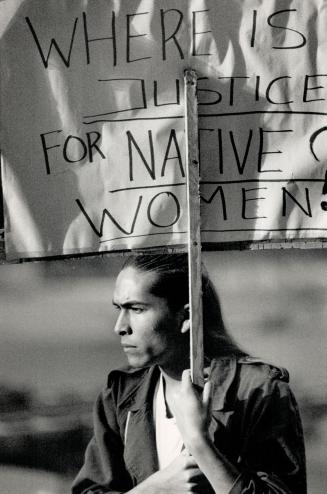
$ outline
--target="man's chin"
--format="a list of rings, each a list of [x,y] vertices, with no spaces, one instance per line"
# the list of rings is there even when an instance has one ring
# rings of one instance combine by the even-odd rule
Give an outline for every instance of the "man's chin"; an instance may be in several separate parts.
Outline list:
[[[135,368],[147,367],[150,365],[151,365],[147,360],[133,355],[128,355],[127,358],[128,363],[130,367]]]

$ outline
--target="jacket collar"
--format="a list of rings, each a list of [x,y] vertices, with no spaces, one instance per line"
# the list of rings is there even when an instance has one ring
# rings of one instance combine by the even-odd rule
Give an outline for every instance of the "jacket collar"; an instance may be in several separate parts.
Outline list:
[[[143,377],[140,381],[137,391],[134,395],[131,402],[130,409],[132,411],[137,411],[144,408],[152,409],[153,403],[153,398],[155,390],[156,385],[158,381],[160,375],[160,371],[159,367],[155,366],[150,368],[144,373]]]
[[[227,357],[219,357],[212,360],[210,365],[209,376],[212,383],[212,410],[222,410],[228,407],[227,399],[228,392],[235,378],[237,367],[237,359],[232,355]],[[160,369],[156,366],[141,370],[143,373],[139,381],[138,386],[134,388],[132,392],[124,397],[120,404],[129,402],[129,410],[136,411],[145,408],[152,408],[155,388],[160,375]],[[132,373],[141,371],[129,371]]]
[[[228,408],[228,392],[235,378],[237,366],[237,359],[234,357],[220,357],[211,361],[210,372],[209,378],[212,383],[212,401],[211,408],[216,411],[223,410]]]
[[[153,473],[158,470],[158,459],[156,449],[155,429],[153,423],[153,398],[160,371],[158,367],[153,367],[145,370],[140,379],[139,384],[130,395],[119,404],[124,404],[129,410],[129,419],[127,424],[125,450],[124,454],[126,464],[133,477],[137,478],[137,483],[141,482]]]

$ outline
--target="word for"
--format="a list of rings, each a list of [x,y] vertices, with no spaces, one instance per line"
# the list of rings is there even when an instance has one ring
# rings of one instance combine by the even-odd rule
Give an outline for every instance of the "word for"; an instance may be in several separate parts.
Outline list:
[[[59,41],[52,37],[48,49],[41,46],[46,43],[44,39],[40,40],[40,36],[30,17],[26,17],[26,23],[34,40],[43,65],[47,69],[54,49],[63,63],[68,69],[71,65],[74,57],[81,48],[75,46],[78,42],[84,44],[85,64],[90,64],[97,53],[97,49],[104,46],[113,67],[121,63],[132,63],[153,60],[155,55],[151,51],[151,43],[148,49],[149,53],[142,53],[141,57],[136,55],[142,42],[142,52],[144,52],[144,38],[149,40],[153,39],[153,35],[148,32],[146,27],[156,23],[158,27],[156,34],[157,38],[153,44],[161,46],[161,58],[163,62],[169,58],[184,60],[188,55],[189,49],[180,39],[191,39],[190,53],[192,57],[209,57],[218,54],[206,51],[202,47],[206,38],[209,42],[214,32],[210,29],[209,20],[215,15],[223,20],[223,13],[219,8],[219,2],[217,2],[217,12],[207,9],[192,11],[189,19],[189,13],[176,8],[155,10],[151,12],[128,13],[118,16],[114,10],[108,11],[108,32],[100,33],[90,29],[87,13],[83,12],[81,16],[71,21],[67,20],[67,32],[70,21],[72,25],[69,45],[62,48]],[[264,16],[257,10],[249,12],[246,30],[249,34],[248,43],[251,48],[256,47],[256,38],[258,29],[271,29],[279,34],[273,37],[280,40],[280,44],[273,45],[269,48],[277,50],[303,48],[307,43],[307,37],[301,31],[294,29],[294,25],[299,19],[303,21],[297,9],[283,9]],[[293,32],[292,37],[293,41],[283,44],[284,37],[281,32]],[[102,6],[100,15],[102,20],[106,13]],[[118,33],[126,33],[122,42]],[[189,38],[184,34],[190,30]],[[293,27],[287,26],[293,22]]]
[[[77,163],[85,160],[86,158],[91,163],[93,162],[95,153],[98,153],[104,160],[106,157],[101,150],[98,143],[101,138],[101,134],[96,131],[92,132],[86,132],[85,141],[82,137],[74,135],[68,135],[65,139],[62,148],[62,157],[66,163]],[[50,160],[48,151],[57,148],[61,148],[61,144],[56,143],[49,146],[49,144],[47,136],[55,134],[61,134],[63,130],[56,130],[40,134],[45,161],[46,173],[51,174]]]

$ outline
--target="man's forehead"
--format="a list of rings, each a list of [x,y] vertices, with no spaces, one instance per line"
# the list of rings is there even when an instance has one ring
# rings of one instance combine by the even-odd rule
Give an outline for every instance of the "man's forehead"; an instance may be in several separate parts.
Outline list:
[[[132,300],[142,299],[155,296],[151,292],[152,287],[157,280],[157,274],[153,272],[147,272],[141,271],[132,267],[127,267],[120,272],[116,280],[114,294],[114,301],[122,303],[129,300],[134,299]]]

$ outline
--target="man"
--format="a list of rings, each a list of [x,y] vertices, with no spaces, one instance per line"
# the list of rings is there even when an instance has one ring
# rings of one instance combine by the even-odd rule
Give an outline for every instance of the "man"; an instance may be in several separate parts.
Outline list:
[[[94,418],[94,435],[86,451],[85,463],[73,485],[73,494],[98,494],[111,493],[150,494],[162,493],[177,494],[189,492],[227,494],[306,494],[306,486],[303,435],[296,403],[287,383],[287,372],[247,356],[236,345],[227,333],[222,320],[218,298],[208,278],[203,279],[204,348],[208,379],[201,397],[192,386],[189,373],[189,331],[187,255],[143,256],[131,257],[125,264],[116,281],[113,302],[118,312],[115,332],[119,336],[129,364],[129,369],[110,372],[108,385],[97,401]]]

